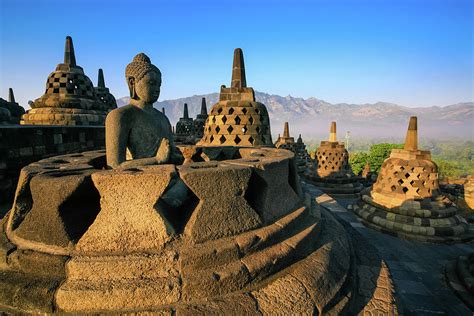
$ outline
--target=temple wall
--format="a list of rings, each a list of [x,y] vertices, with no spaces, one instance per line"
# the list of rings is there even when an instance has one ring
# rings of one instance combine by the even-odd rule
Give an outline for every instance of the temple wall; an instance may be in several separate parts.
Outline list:
[[[104,148],[105,142],[105,127],[95,126],[0,126],[0,204],[10,203],[13,198],[21,168],[31,163],[44,158],[61,154],[71,153]]]

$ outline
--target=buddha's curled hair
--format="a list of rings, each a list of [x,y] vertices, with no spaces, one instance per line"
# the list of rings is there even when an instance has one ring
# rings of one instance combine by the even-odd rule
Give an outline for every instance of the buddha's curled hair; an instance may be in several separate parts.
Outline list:
[[[125,72],[126,77],[127,81],[131,76],[135,79],[135,83],[139,81],[150,71],[156,71],[161,77],[161,72],[156,66],[152,64],[150,59],[147,55],[143,53],[139,53],[134,57],[132,62],[127,65]]]

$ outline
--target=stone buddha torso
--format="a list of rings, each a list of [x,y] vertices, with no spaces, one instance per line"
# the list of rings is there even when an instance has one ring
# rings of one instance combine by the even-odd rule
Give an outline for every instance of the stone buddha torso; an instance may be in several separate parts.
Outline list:
[[[162,113],[154,108],[148,109],[142,109],[132,105],[128,105],[116,110],[126,115],[129,119],[129,127],[127,149],[127,160],[134,159],[146,158],[155,156],[163,138],[167,138],[171,143],[172,141],[171,126],[167,117]]]

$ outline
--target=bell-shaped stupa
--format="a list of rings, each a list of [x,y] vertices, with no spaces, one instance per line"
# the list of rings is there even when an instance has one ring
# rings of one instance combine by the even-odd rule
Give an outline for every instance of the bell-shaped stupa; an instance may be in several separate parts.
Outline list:
[[[115,97],[111,94],[109,90],[105,85],[104,75],[102,69],[98,69],[98,84],[95,88],[96,95],[98,99],[102,105],[102,109],[107,112],[117,108],[117,105]]]
[[[270,122],[267,109],[265,105],[255,100],[255,93],[253,88],[247,87],[243,54],[242,49],[236,48],[234,54],[231,87],[221,86],[219,102],[212,107],[204,129],[204,135],[198,145],[205,146],[265,146],[272,147],[273,145],[271,137]]]
[[[203,137],[204,133],[204,127],[208,116],[207,109],[206,100],[203,96],[201,103],[201,108],[200,113],[199,113],[194,121],[194,131],[196,139],[200,139]]]
[[[285,122],[283,136],[279,136],[275,144],[276,148],[286,149],[292,151],[295,155],[295,161],[297,168],[299,174],[303,174],[307,167],[307,165],[310,160],[309,156],[306,150],[306,146],[304,144],[300,134],[297,141],[295,143],[294,137],[290,137],[289,126],[288,122]]]
[[[191,144],[195,144],[194,133],[194,121],[189,115],[188,107],[187,103],[184,103],[183,116],[179,120],[176,125],[175,136],[175,141],[178,143]]]
[[[336,122],[331,122],[329,140],[327,141],[322,141],[314,156],[315,156],[312,166],[308,168],[305,177],[308,182],[314,185],[324,192],[336,197],[359,197],[359,194],[363,187],[359,177],[355,176],[349,163],[349,154],[343,143],[337,141]]]
[[[15,124],[19,124],[21,117],[25,112],[24,108],[18,104],[15,100],[14,94],[12,88],[9,88],[9,92],[8,101],[4,100],[5,99],[0,98],[0,108],[2,108],[5,110],[0,110],[2,113],[0,120],[4,122],[5,123]],[[6,109],[9,113],[9,115],[7,114]]]
[[[55,70],[47,78],[45,94],[31,103],[32,109],[22,116],[21,124],[28,125],[103,125],[105,120],[106,114],[103,103],[98,100],[92,82],[84,73],[83,69],[76,64],[76,59],[72,39],[69,35],[66,39],[64,58],[64,62],[58,65]]]
[[[430,151],[418,150],[417,117],[411,117],[403,149],[392,149],[390,157],[383,162],[379,175],[371,190],[369,195],[364,195],[361,200],[352,206],[353,211],[360,217],[363,223],[372,228],[401,237],[430,242],[461,242],[472,238],[468,231],[468,225],[464,218],[457,214],[457,210],[453,203],[440,194],[438,180],[438,169],[436,164],[432,161]]]

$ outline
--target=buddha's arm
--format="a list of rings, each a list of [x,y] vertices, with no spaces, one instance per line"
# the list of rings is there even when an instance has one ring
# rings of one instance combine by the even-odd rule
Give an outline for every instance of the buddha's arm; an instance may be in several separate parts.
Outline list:
[[[107,165],[110,167],[115,168],[119,166],[120,164],[126,160],[126,148],[129,130],[129,123],[125,118],[124,113],[117,110],[113,110],[107,115],[106,120],[106,151]]]
[[[174,142],[174,138],[171,132],[169,134],[170,147],[172,151],[171,150],[170,158],[170,162],[174,164],[182,164],[184,160],[184,158],[180,150],[175,146]],[[171,127],[170,125],[170,129],[171,131]]]
[[[131,168],[143,166],[148,165],[156,165],[157,163],[157,161],[155,157],[151,157],[149,158],[144,158],[129,160],[123,162],[118,165],[122,168]]]

